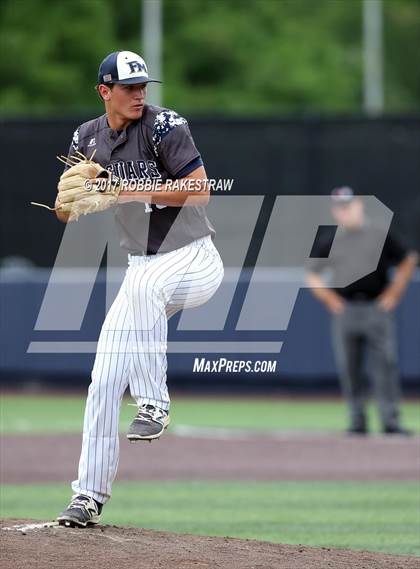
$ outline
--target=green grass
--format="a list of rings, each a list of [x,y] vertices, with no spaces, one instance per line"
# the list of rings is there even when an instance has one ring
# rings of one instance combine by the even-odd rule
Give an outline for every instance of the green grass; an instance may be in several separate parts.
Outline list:
[[[216,398],[175,398],[172,402],[171,413],[172,425],[187,425],[191,426],[260,429],[284,431],[343,431],[346,427],[346,410],[343,401],[332,400],[252,399]],[[0,433],[46,433],[50,431],[66,433],[81,432],[82,428],[85,397],[13,396],[9,395],[1,397],[0,420]],[[418,402],[406,402],[402,404],[403,425],[420,432],[420,416]],[[127,397],[122,404],[120,428],[126,430],[136,409],[126,404],[133,401]],[[374,431],[379,429],[375,406],[370,404],[369,411],[370,423]]]
[[[182,482],[119,482],[114,485],[113,499],[104,508],[103,523],[150,528],[193,534],[229,536],[266,540],[279,543],[300,544],[419,555],[418,486],[415,482]],[[0,507],[1,517],[30,518],[50,521],[67,503],[71,491],[66,484],[1,486]]]

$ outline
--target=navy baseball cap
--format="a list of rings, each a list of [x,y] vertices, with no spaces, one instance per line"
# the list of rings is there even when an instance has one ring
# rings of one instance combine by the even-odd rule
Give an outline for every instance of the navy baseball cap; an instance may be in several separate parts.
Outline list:
[[[334,205],[346,205],[353,201],[355,196],[353,190],[347,186],[342,187],[338,187],[333,189],[331,193],[331,200]]]
[[[98,84],[114,83],[125,84],[133,84],[153,82],[161,83],[161,81],[149,78],[147,67],[145,61],[136,53],[128,51],[118,51],[110,54],[104,59],[100,65],[98,73]]]

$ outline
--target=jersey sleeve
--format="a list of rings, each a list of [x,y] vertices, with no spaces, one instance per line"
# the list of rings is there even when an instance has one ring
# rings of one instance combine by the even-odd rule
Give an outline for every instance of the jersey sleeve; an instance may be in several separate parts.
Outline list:
[[[70,152],[75,152],[79,150],[79,138],[80,126],[74,131],[72,141],[70,147]]]
[[[73,135],[72,140],[70,144],[67,156],[69,157],[73,155],[78,151],[80,151],[80,147],[79,149],[80,143],[79,133],[80,131],[80,126],[74,131]],[[66,165],[64,168],[63,172],[64,172],[70,167]]]
[[[166,170],[171,176],[176,177],[182,170],[183,176],[188,174],[188,165],[192,165],[190,171],[202,164],[200,153],[196,147],[190,132],[187,120],[173,111],[168,110],[164,110],[156,116],[153,128],[153,148],[156,156],[162,163]]]

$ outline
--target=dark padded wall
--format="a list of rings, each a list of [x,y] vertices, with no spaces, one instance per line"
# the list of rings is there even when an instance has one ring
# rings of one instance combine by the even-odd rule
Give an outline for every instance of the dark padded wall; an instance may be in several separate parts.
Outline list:
[[[210,177],[227,177],[235,179],[234,194],[327,194],[334,185],[351,184],[358,193],[375,195],[395,212],[394,228],[410,244],[420,249],[420,117],[369,120],[365,119],[251,119],[189,118],[193,135],[202,154]],[[58,120],[2,120],[0,134],[0,151],[2,158],[2,171],[0,257],[18,255],[30,258],[37,266],[51,266],[54,262],[63,227],[51,213],[29,205],[30,200],[52,204],[55,197],[57,179],[61,171],[61,164],[55,158],[56,154],[66,153],[75,127],[82,122],[80,117]]]

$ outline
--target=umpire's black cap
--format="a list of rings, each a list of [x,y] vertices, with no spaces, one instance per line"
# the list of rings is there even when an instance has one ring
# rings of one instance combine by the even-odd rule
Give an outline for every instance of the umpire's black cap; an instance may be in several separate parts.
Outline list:
[[[153,82],[161,83],[161,81],[149,78],[147,67],[145,61],[136,53],[128,51],[118,51],[107,55],[100,65],[98,73],[98,84],[116,83],[123,84],[133,84]]]

